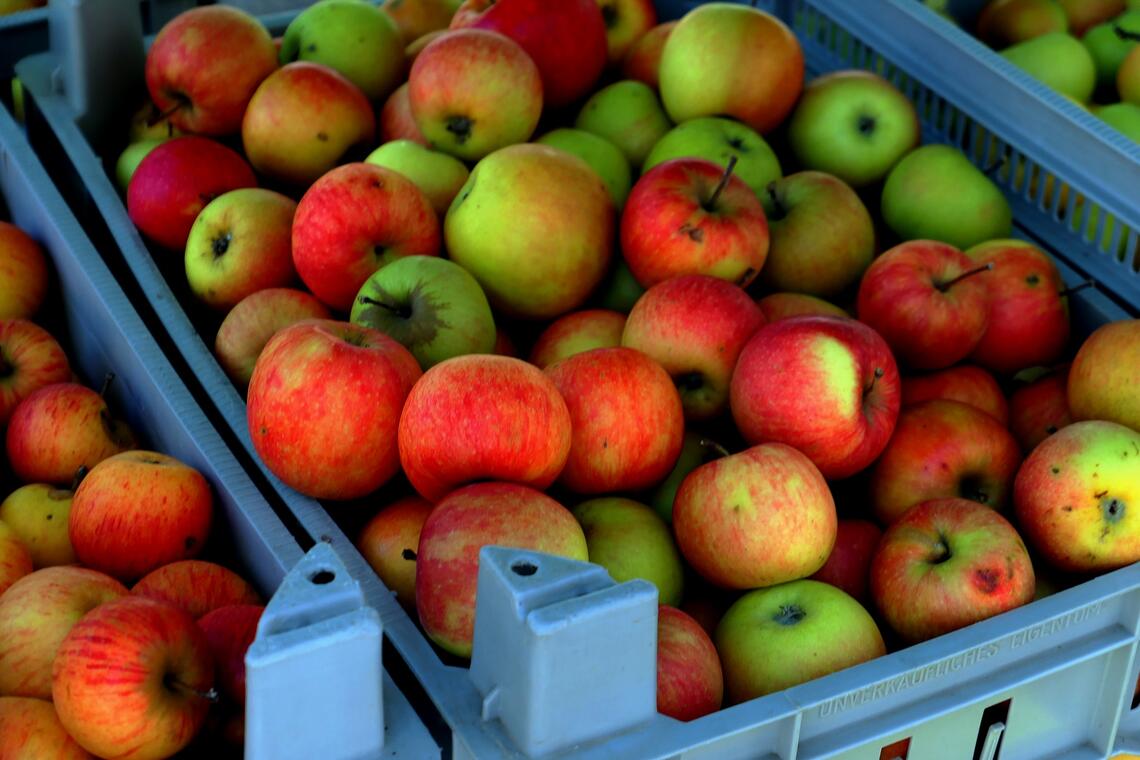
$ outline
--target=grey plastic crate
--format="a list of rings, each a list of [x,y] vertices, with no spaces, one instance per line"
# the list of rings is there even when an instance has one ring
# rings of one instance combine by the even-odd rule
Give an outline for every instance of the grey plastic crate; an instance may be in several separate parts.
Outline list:
[[[376,757],[383,747],[384,756],[438,757],[441,750],[380,665],[381,625],[376,612],[365,604],[362,589],[327,546],[318,543],[307,555],[232,454],[162,352],[44,171],[12,117],[0,106],[0,210],[41,244],[51,260],[58,296],[49,301],[51,327],[64,343],[73,369],[89,386],[98,387],[107,373],[115,374],[107,394],[113,408],[138,432],[146,445],[172,455],[202,472],[212,485],[216,500],[216,520],[210,545],[225,545],[245,568],[246,574],[269,601],[248,659],[247,755],[251,758],[312,758],[317,750],[326,758]]]

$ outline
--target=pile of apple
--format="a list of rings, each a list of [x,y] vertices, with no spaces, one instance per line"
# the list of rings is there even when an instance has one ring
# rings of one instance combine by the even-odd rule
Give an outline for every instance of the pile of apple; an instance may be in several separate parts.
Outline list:
[[[261,460],[293,489],[372,517],[359,535],[359,548],[439,647],[460,658],[471,656],[478,549],[488,543],[528,548],[604,565],[615,579],[648,578],[660,591],[658,710],[683,720],[797,684],[1030,602],[1047,572],[1071,581],[1140,560],[1140,320],[1102,326],[1074,352],[1065,286],[1048,254],[1012,237],[1010,205],[994,183],[951,146],[922,145],[915,107],[887,81],[869,72],[842,71],[804,83],[804,55],[794,35],[775,18],[746,5],[704,4],[676,22],[659,25],[647,0],[465,0],[453,14],[435,0],[397,0],[380,8],[351,0],[321,0],[292,21],[276,54],[268,32],[253,18],[218,6],[188,11],[159,32],[147,60],[151,121],[167,133],[150,146],[130,147],[119,164],[130,216],[156,247],[155,257],[183,258],[191,290],[224,317],[215,343],[220,360],[247,395],[249,432]],[[410,32],[408,17],[431,21]]]
[[[0,758],[168,757],[188,745],[211,720],[217,733],[240,745],[245,686],[244,653],[255,637],[263,602],[256,590],[234,571],[214,562],[196,559],[207,543],[214,510],[211,486],[198,471],[163,453],[139,449],[134,431],[111,414],[101,393],[77,383],[63,348],[53,335],[33,320],[48,291],[50,267],[40,246],[18,227],[0,221],[0,425],[5,451],[0,477],[0,623]]]

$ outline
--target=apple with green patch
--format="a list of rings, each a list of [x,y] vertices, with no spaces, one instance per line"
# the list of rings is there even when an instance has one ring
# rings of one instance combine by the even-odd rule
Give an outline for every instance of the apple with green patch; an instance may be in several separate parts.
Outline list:
[[[701,117],[684,122],[671,129],[654,143],[642,166],[643,172],[667,160],[686,157],[703,158],[723,166],[727,164],[730,158],[735,157],[734,173],[748,185],[766,207],[769,200],[767,187],[783,176],[779,159],[765,140],[754,130],[741,122],[721,117]]]
[[[0,522],[5,523],[27,548],[35,568],[75,564],[77,560],[68,535],[68,520],[74,491],[40,483],[23,485],[7,496],[0,505]]]
[[[393,170],[412,180],[428,199],[436,213],[442,217],[468,178],[469,172],[466,166],[456,158],[440,151],[434,151],[410,139],[399,139],[384,143],[366,157],[365,162]]]

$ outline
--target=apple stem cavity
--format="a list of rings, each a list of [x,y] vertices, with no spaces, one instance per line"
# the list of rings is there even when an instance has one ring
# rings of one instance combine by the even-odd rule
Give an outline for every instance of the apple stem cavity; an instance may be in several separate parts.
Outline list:
[[[984,272],[994,270],[994,262],[990,262],[982,266],[967,271],[959,275],[944,283],[936,284],[937,289],[941,292],[946,292],[954,285],[968,278]]]
[[[458,145],[464,145],[471,136],[474,120],[465,116],[452,116],[447,119],[445,127],[448,132],[454,135]]]
[[[204,691],[198,690],[172,676],[168,675],[164,679],[165,685],[171,690],[187,696],[196,696],[206,700],[213,704],[217,704],[220,700],[220,695],[216,688],[212,687]]]
[[[881,367],[876,367],[873,374],[871,381],[864,391],[864,398],[867,396],[873,391],[878,380],[884,376],[885,370]]]
[[[940,564],[950,559],[952,554],[944,536],[940,533],[933,548],[933,556],[931,559],[931,564]]]
[[[713,211],[715,208],[720,195],[729,182],[738,159],[737,155],[731,155],[721,176],[711,195],[703,207],[708,211]]]
[[[410,306],[406,304],[393,305],[364,296],[362,296],[357,300],[362,304],[380,307],[400,318],[407,319],[412,316],[412,310]]]
[[[865,137],[872,135],[875,129],[876,123],[875,119],[869,115],[863,114],[858,117],[857,124],[857,129],[860,134]]]
[[[179,110],[189,105],[189,99],[180,93],[168,93],[169,96],[174,99],[175,103],[164,111],[158,113],[147,120],[146,125],[149,127],[153,127],[162,122],[166,121],[175,113]]]
[[[699,443],[706,455],[703,458],[706,463],[715,459],[730,456],[731,452],[722,445],[710,439],[704,438],[700,438]],[[713,456],[709,456],[710,452]]]
[[[784,626],[791,626],[796,624],[803,620],[806,616],[806,612],[799,605],[793,604],[781,605],[781,606],[773,618],[774,622]]]
[[[227,231],[213,239],[211,247],[214,258],[216,259],[220,258],[227,252],[233,237],[232,232]]]
[[[1097,284],[1094,279],[1089,279],[1060,291],[1059,292],[1059,296],[1063,298],[1091,287],[1095,288]]]

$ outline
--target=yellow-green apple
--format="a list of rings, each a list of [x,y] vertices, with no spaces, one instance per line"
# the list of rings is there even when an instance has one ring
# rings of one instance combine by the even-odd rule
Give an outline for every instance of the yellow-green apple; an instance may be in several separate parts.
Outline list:
[[[48,700],[23,697],[0,697],[0,757],[16,760],[23,758],[38,760],[95,760],[92,756],[70,737],[58,719],[54,706]]]
[[[204,634],[208,644],[215,669],[215,682],[222,693],[238,705],[244,705],[246,692],[245,654],[256,637],[258,624],[265,607],[258,604],[236,604],[216,608],[197,620],[197,624]]]
[[[1128,103],[1121,102],[1112,104],[1095,109],[1094,114],[1103,121],[1107,123],[1135,142],[1140,143],[1140,104]],[[1109,235],[1111,231],[1106,222],[1105,236]],[[1138,26],[1140,26],[1140,13],[1138,13]],[[1140,30],[1136,33],[1140,36]]]
[[[408,99],[415,124],[433,148],[467,161],[476,161],[501,148],[528,140],[537,126],[544,102],[544,94],[538,68],[522,47],[504,35],[480,29],[460,29],[438,37],[423,49],[412,64],[408,80]]]
[[[18,533],[4,521],[0,519],[0,597],[17,581],[33,572],[34,566],[31,552]]]
[[[529,362],[542,369],[570,356],[597,348],[620,347],[627,316],[619,312],[605,309],[592,309],[568,313],[553,322],[537,337],[530,354]]]
[[[5,427],[19,403],[34,391],[50,384],[67,382],[72,379],[72,372],[66,354],[53,336],[39,325],[24,319],[0,319],[0,428]]]
[[[746,593],[731,606],[717,627],[714,639],[723,667],[727,703],[736,704],[788,688],[885,655],[886,649],[881,633],[869,612],[848,594],[829,584],[806,578]]]
[[[47,293],[49,274],[47,260],[39,244],[20,228],[11,223],[0,221],[0,320],[19,319],[29,319],[37,312]]]
[[[1035,575],[1027,549],[1013,526],[1000,514],[979,503],[955,497],[923,501],[912,508],[884,532],[871,563],[871,595],[884,620],[905,642],[914,643],[947,633],[1030,602],[1034,597]]]
[[[810,577],[814,580],[828,583],[839,588],[865,606],[870,602],[869,591],[870,564],[883,531],[871,521],[851,518],[838,520],[835,545],[823,566]]]
[[[657,13],[652,0],[596,0],[601,10],[606,32],[608,64],[612,67],[620,66],[632,46],[657,23]]]
[[[306,319],[329,319],[330,314],[327,308],[312,295],[304,291],[288,288],[269,288],[252,293],[241,300],[229,311],[219,327],[214,344],[214,353],[225,372],[244,395],[258,357],[269,339],[280,329]]]
[[[239,154],[225,145],[205,137],[190,135],[168,140],[152,149],[137,166],[127,189],[127,207],[131,221],[149,238],[165,248],[180,252],[184,251],[193,222],[203,208],[215,198],[231,190],[256,187],[257,181],[251,168]]]
[[[763,207],[752,189],[731,171],[735,163],[731,158],[726,168],[700,158],[678,158],[659,164],[641,176],[632,189],[621,218],[620,228],[621,248],[625,260],[637,281],[646,288],[667,279],[684,274],[709,274],[745,287],[758,275],[765,262],[769,245],[769,231]]]
[[[1068,403],[1067,390],[1069,366],[1065,365],[1014,390],[1009,397],[1010,428],[1026,456],[1049,436],[1073,422]]]
[[[740,352],[752,336],[765,322],[761,310],[746,292],[732,283],[707,275],[695,274],[675,277],[659,282],[648,289],[630,311],[621,339],[621,345],[643,352],[660,364],[671,377],[679,392],[687,421],[706,420],[720,415],[728,406],[730,381]]]
[[[811,575],[821,567],[834,546],[837,519],[833,498],[824,477],[805,455],[783,443],[765,443],[705,464],[691,471],[680,486],[673,504],[673,530],[682,554],[692,568],[709,581],[722,587],[744,589],[768,586]]]
[[[260,188],[244,188],[223,193],[201,209],[192,226],[185,247],[185,271],[190,288],[197,298],[212,308],[227,311],[248,295],[263,289],[289,286],[296,280],[291,247],[291,228],[297,205],[292,199],[271,190]]]
[[[322,0],[307,7],[294,17],[284,32],[279,57],[282,64],[300,60],[323,64],[339,72],[360,89],[369,100],[382,101],[402,82],[406,73],[404,50],[405,42],[396,24],[390,16],[375,5],[354,0]]]
[[[1096,329],[1081,345],[1070,367],[1067,388],[1068,403],[1074,420],[1110,420],[1140,431],[1140,394],[1136,393],[1140,385],[1140,318],[1108,323]]]
[[[593,168],[604,181],[616,208],[620,213],[631,188],[630,165],[622,151],[612,142],[596,134],[581,129],[559,128],[546,133],[534,142],[563,150],[580,158]]]
[[[931,240],[912,240],[895,246],[874,260],[860,281],[856,305],[859,320],[871,326],[882,335],[899,361],[915,369],[941,369],[955,364],[970,354],[979,343],[988,325],[989,298],[985,276],[994,268],[991,263],[979,264],[951,245]]]
[[[472,273],[482,286],[494,308],[504,315],[529,319],[549,319],[581,306],[606,274],[614,248],[615,210],[604,181],[587,163],[572,154],[545,145],[523,144],[501,149],[480,160],[447,213],[443,228],[449,257]]]
[[[886,224],[901,240],[938,240],[965,249],[987,240],[1010,237],[1012,230],[1012,212],[1008,201],[999,188],[958,149],[947,145],[929,144],[915,149],[904,156],[889,172],[881,194],[881,214]]]
[[[114,455],[96,464],[80,483],[74,494],[68,522],[70,539],[77,557],[83,565],[104,572],[125,582],[134,580],[167,563],[196,556],[202,549],[209,532],[213,513],[213,497],[210,484],[198,470],[168,455],[152,451],[134,450]]]
[[[434,256],[405,256],[381,267],[366,280],[353,302],[350,322],[382,331],[405,346],[425,370],[446,359],[465,354],[490,352],[495,342],[496,330],[491,308],[481,287],[471,274],[452,261]]]
[[[818,171],[803,171],[770,182],[766,187],[765,206],[768,216],[770,242],[767,260],[761,274],[761,283],[771,290],[795,292],[827,298],[837,296],[858,281],[871,262],[876,249],[875,230],[870,214],[854,190],[837,177]]]
[[[1082,43],[1090,53],[1097,71],[1097,86],[1100,93],[1107,93],[1114,91],[1117,71],[1126,56],[1136,45],[1136,36],[1140,35],[1140,12],[1132,10],[1121,14],[1114,19],[1097,24],[1088,30],[1081,38]],[[1097,109],[1098,116],[1101,109]]]
[[[639,578],[651,582],[657,589],[660,603],[675,607],[680,603],[684,590],[683,564],[669,527],[650,507],[631,499],[620,497],[602,497],[583,502],[572,508],[571,512],[583,528],[590,562],[602,566],[617,583]]]
[[[622,80],[603,87],[596,92],[584,103],[575,120],[575,127],[604,138],[618,147],[630,166],[636,169],[642,166],[654,145],[671,130],[673,124],[666,115],[655,91],[644,83],[634,80]]]
[[[634,491],[654,486],[668,475],[680,452],[684,423],[682,403],[677,390],[667,372],[649,356],[632,348],[617,347],[595,349],[568,357],[543,370],[566,402],[571,422],[571,447],[558,481],[577,494],[598,494]]]
[[[804,56],[798,40],[788,27],[776,17],[752,7],[727,3],[712,3],[696,7],[687,13],[669,35],[663,50],[659,67],[660,92],[667,114],[677,123],[701,116],[726,115],[740,120],[761,133],[769,132],[782,122],[790,112],[802,90],[804,78]],[[742,71],[748,71],[746,78],[739,75]]]
[[[428,370],[411,390],[400,414],[398,439],[400,464],[414,489],[433,504],[461,485],[478,480],[512,481],[540,489],[548,488],[563,470],[571,447],[571,419],[567,404],[551,379],[536,367],[522,360],[504,356],[471,354],[444,361]]]
[[[645,288],[638,283],[622,256],[616,256],[608,273],[596,290],[592,299],[600,308],[613,310],[626,314],[630,311],[640,296],[645,292]]]
[[[405,46],[429,32],[447,29],[454,11],[448,0],[384,0],[380,6],[380,10],[387,14],[394,23],[400,34]]]
[[[700,432],[688,428],[683,435],[681,450],[671,472],[648,494],[648,502],[665,521],[671,525],[673,508],[676,493],[684,480],[692,470],[715,459],[728,454],[726,449]]]
[[[996,379],[983,368],[967,364],[962,364],[925,374],[904,376],[902,380],[902,406],[906,407],[932,399],[948,399],[968,404],[989,414],[1002,424],[1008,426],[1010,419],[1009,405]]]
[[[395,171],[368,163],[352,163],[331,170],[311,185],[299,201],[292,230],[292,248],[294,264],[302,280],[318,299],[337,311],[348,312],[363,284],[376,270],[402,256],[417,255],[434,256],[440,253],[440,224],[429,200],[412,181]]]
[[[68,535],[68,521],[73,495],[71,490],[58,488],[41,483],[23,485],[7,496],[0,505],[0,521],[6,524],[27,548],[35,569],[53,566],[75,564],[77,560]]]
[[[262,600],[257,591],[243,578],[232,570],[216,563],[202,560],[182,560],[169,563],[157,568],[141,578],[131,587],[131,594],[173,603],[197,620],[209,612],[223,606],[239,604],[261,604]]]
[[[56,383],[39,389],[28,396],[18,405],[11,416],[5,438],[7,457],[15,475],[26,483],[71,484],[79,467],[91,468],[107,457],[135,447],[138,441],[127,423],[113,418],[105,400],[98,392],[77,383]]]
[[[679,609],[662,604],[658,606],[657,641],[657,711],[677,720],[688,721],[719,710],[723,699],[724,682],[720,659],[711,638],[697,620]]]
[[[1133,48],[1121,63],[1116,75],[1116,88],[1121,101],[1134,104],[1140,105],[1140,51],[1140,45]]]
[[[1052,32],[1016,44],[1001,51],[1000,55],[1052,89],[1082,104],[1089,101],[1095,88],[1097,77],[1096,65],[1087,48],[1074,36],[1066,32]]]
[[[400,468],[396,431],[402,406],[422,372],[417,360],[403,345],[376,329],[333,320],[304,320],[280,330],[266,345],[256,363],[247,393],[247,417],[254,448],[267,467],[287,485],[311,497],[344,500],[367,495],[388,481]]]
[[[1008,505],[1014,478],[1022,459],[1019,445],[1004,425],[976,407],[957,401],[942,399],[933,399],[902,409],[889,444],[872,469],[870,479],[871,506],[880,524],[889,525],[897,521],[914,505],[931,499],[958,498],[974,501],[998,511],[1004,511]]]
[[[655,25],[633,43],[622,63],[621,74],[624,78],[640,81],[657,90],[659,85],[659,69],[662,52],[668,37],[678,22],[674,20]]]
[[[127,589],[115,579],[97,571],[71,566],[61,566],[38,570],[20,579],[0,596],[0,694],[52,699],[52,665],[60,644],[71,629],[86,613],[106,602],[127,595]]]
[[[806,85],[787,126],[790,147],[801,167],[833,174],[853,187],[860,188],[883,179],[901,158],[919,145],[921,137],[920,123],[913,104],[889,81],[874,73],[862,70],[841,70],[814,79]]]
[[[532,58],[540,74],[544,104],[557,108],[574,102],[592,89],[607,64],[607,44],[605,23],[597,0],[561,0],[555,4],[541,0],[463,0],[449,24],[452,29],[470,27],[497,32],[513,40]]]
[[[975,25],[975,32],[980,39],[996,49],[1002,49],[1023,41],[1052,32],[1065,32],[1068,28],[1068,20],[1063,8],[1054,0],[990,0],[982,9]]]
[[[758,305],[769,323],[797,316],[823,316],[850,317],[848,313],[838,306],[817,297],[798,293],[779,292],[767,295],[757,301]]]
[[[381,508],[366,524],[360,533],[356,543],[358,549],[386,587],[395,593],[399,602],[409,609],[415,608],[415,583],[417,552],[420,533],[433,505],[421,497],[413,495],[398,500]]]
[[[192,8],[181,13],[161,28],[146,56],[145,74],[148,91],[158,111],[184,132],[221,136],[236,132],[240,127],[244,111],[258,85],[277,68],[277,56],[270,34],[260,21],[238,8],[220,5]]]
[[[204,724],[211,701],[216,699],[213,662],[205,635],[188,614],[172,604],[140,597],[126,597],[105,603],[88,613],[70,630],[59,647],[52,670],[52,698],[62,726],[82,747],[101,757],[151,759],[170,757],[190,743]]]
[[[1063,9],[1068,23],[1068,29],[1075,37],[1083,37],[1087,31],[1096,25],[1113,19],[1125,12],[1126,8],[1125,0],[1057,0],[1057,4]]]
[[[342,161],[347,155],[372,144],[375,133],[375,117],[370,102],[360,89],[340,73],[322,64],[298,61],[284,65],[264,80],[251,98],[242,121],[241,133],[244,150],[252,166],[261,174],[286,184],[302,188],[311,184]]]
[[[823,316],[804,316],[782,320],[760,328],[741,351],[731,378],[729,397],[732,415],[742,436],[752,444],[775,440],[795,447],[804,453],[827,478],[845,478],[867,468],[887,446],[899,414],[900,398],[898,367],[885,341],[872,329],[852,319]]]
[[[473,640],[479,549],[488,545],[528,549],[582,561],[587,561],[587,543],[581,528],[569,510],[545,494],[523,485],[509,483],[488,482],[469,485],[452,492],[438,502],[423,525],[416,558],[416,605],[419,619],[427,635],[446,652],[470,658]]]
[[[365,158],[365,162],[393,170],[412,180],[428,199],[436,213],[442,218],[454,198],[467,180],[469,172],[466,166],[456,158],[443,152],[432,150],[410,139],[397,139],[382,144]]]
[[[115,177],[118,188],[124,195],[127,191],[132,177],[139,164],[151,150],[171,138],[163,138],[140,141],[129,144],[119,155],[115,165]]]
[[[380,112],[379,121],[380,142],[384,143],[401,139],[407,139],[429,148],[429,142],[419,129],[412,115],[409,97],[409,86],[406,82],[393,91],[385,102]]]
[[[732,158],[736,158],[734,173],[748,185],[763,203],[768,203],[767,187],[782,176],[782,169],[777,156],[765,140],[754,130],[741,122],[719,117],[699,117],[679,124],[654,143],[642,167],[643,172],[670,159],[688,157],[703,158],[723,166]]]

